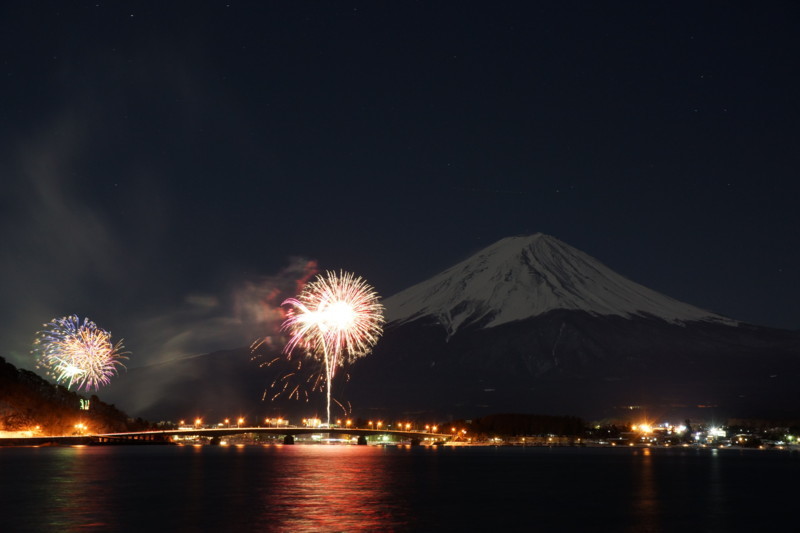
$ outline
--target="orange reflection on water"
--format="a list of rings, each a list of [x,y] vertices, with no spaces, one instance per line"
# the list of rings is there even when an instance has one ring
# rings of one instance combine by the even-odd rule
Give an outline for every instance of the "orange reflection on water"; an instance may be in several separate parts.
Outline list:
[[[639,471],[635,478],[634,498],[632,502],[633,509],[631,515],[634,522],[631,531],[639,532],[660,531],[659,522],[659,505],[652,453],[650,448],[643,448],[639,456],[641,459],[636,466]]]
[[[284,446],[281,451],[280,468],[264,495],[265,515],[264,526],[287,531],[324,531],[391,530],[408,522],[402,502],[393,501],[392,494],[393,481],[390,474],[381,467],[387,463],[381,460],[382,449],[377,447],[359,446],[322,446]]]
[[[73,446],[45,451],[54,455],[53,466],[44,488],[45,499],[42,503],[42,516],[46,521],[47,529],[54,531],[69,531],[79,529],[89,529],[112,530],[118,527],[116,516],[107,504],[114,486],[114,472],[108,455],[98,453],[96,448],[81,446]]]

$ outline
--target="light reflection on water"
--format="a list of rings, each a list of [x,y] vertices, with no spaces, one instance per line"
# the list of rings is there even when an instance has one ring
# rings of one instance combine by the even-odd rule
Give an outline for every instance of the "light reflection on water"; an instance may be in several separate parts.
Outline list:
[[[106,456],[95,457],[87,447],[58,448],[36,451],[50,456],[42,469],[33,464],[29,472],[31,478],[23,487],[22,495],[40,503],[33,511],[40,517],[46,517],[48,528],[61,531],[69,531],[78,526],[88,529],[92,528],[111,530],[117,527],[117,518],[106,505],[106,498],[113,490],[115,480],[114,457]],[[4,477],[3,484],[14,482]],[[36,523],[36,517],[29,517],[31,523]],[[11,508],[17,510],[26,508],[23,506]]]
[[[138,446],[67,448],[0,448],[0,531],[399,531],[444,529],[530,531],[598,529],[608,531],[761,531],[772,521],[782,520],[793,508],[800,461],[786,453],[696,450],[537,448],[409,448],[405,447],[297,445],[293,446],[199,447]],[[770,487],[768,492],[753,487]]]
[[[634,492],[632,516],[634,520],[630,531],[639,533],[659,531],[659,498],[654,469],[652,453],[650,448],[643,448],[639,453],[637,449],[634,453],[640,457]]]
[[[380,449],[361,446],[323,446],[297,447],[284,450],[273,476],[273,482],[260,490],[264,511],[260,523],[288,531],[328,531],[377,530],[398,529],[407,524],[409,519],[404,501],[394,498],[392,494],[398,480],[392,478],[392,470],[385,468]]]

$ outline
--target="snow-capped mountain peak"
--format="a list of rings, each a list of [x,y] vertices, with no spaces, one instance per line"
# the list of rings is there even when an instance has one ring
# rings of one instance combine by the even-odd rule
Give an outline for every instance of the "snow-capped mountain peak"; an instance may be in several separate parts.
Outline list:
[[[538,233],[533,235],[505,238],[428,280],[411,287],[385,300],[387,322],[403,323],[427,316],[436,318],[452,335],[462,326],[480,321],[485,328],[537,316],[558,309],[584,311],[594,315],[651,316],[673,323],[697,321],[711,321],[737,325],[735,321],[670,298],[627,279],[588,255],[550,236]]]

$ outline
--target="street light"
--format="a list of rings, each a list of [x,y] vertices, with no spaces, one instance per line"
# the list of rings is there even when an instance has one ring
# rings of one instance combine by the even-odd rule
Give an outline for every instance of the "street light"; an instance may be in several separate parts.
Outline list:
[[[237,421],[237,428],[239,428],[240,427],[243,422],[244,424],[244,418],[240,417]]]
[[[380,429],[383,424],[382,421],[378,421],[377,424],[377,428]]]

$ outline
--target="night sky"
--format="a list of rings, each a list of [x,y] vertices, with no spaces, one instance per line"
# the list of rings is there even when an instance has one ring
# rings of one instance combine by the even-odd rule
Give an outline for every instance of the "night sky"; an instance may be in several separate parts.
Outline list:
[[[250,344],[271,310],[260,305],[276,286],[291,287],[312,260],[322,269],[352,269],[386,297],[425,279],[505,236],[544,232],[575,246],[631,279],[680,300],[753,324],[800,329],[800,183],[800,4],[793,2],[200,2],[3,2],[0,8],[0,303],[0,356],[30,369],[29,346],[42,323],[67,313],[90,317],[132,351],[129,368],[154,360]]]

